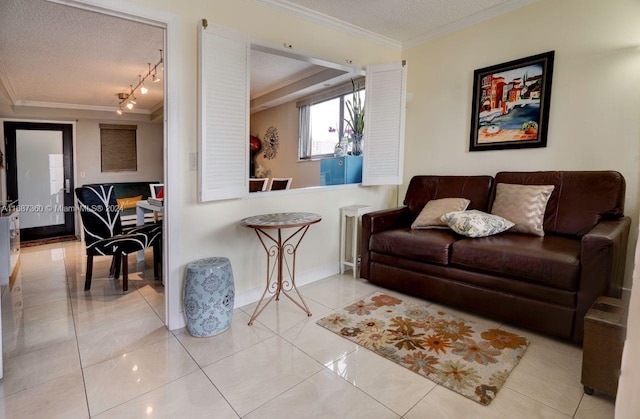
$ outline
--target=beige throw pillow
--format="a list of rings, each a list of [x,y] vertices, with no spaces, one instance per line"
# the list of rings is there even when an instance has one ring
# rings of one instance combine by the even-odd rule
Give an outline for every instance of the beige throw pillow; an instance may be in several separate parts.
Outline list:
[[[508,231],[515,232],[544,236],[543,224],[547,203],[551,194],[554,189],[554,185],[526,185],[498,183],[496,187],[496,193],[491,213],[505,218],[515,223],[515,226]]]
[[[439,199],[431,200],[427,203],[411,226],[412,229],[446,228],[449,226],[440,219],[446,213],[457,211],[463,211],[468,207],[470,200],[463,198],[443,198]]]

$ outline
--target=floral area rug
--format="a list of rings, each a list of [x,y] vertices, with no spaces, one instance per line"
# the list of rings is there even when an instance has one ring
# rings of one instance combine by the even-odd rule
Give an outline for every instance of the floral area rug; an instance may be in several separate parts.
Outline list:
[[[494,398],[515,366],[519,363],[529,343],[527,338],[432,309],[426,305],[404,300],[382,293],[376,293],[318,320],[317,324],[435,382],[484,405],[488,405]]]

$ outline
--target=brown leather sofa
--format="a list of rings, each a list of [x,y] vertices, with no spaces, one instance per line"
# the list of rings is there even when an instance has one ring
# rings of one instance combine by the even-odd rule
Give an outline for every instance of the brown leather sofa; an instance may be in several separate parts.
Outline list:
[[[565,339],[582,342],[584,315],[599,295],[620,296],[624,274],[630,219],[623,215],[626,182],[620,173],[613,171],[549,171],[544,172],[500,172],[494,178],[489,176],[416,176],[410,182],[403,207],[365,214],[362,221],[361,277],[375,284],[432,301],[451,305],[486,315]],[[411,230],[410,225],[430,199],[461,197],[471,200],[468,208],[490,213],[497,183],[555,186],[547,204],[544,220],[544,237],[506,232],[482,238],[463,238],[450,230]]]

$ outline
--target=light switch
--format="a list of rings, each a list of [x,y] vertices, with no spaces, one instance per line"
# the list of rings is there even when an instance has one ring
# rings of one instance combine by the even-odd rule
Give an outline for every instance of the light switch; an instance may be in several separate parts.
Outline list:
[[[197,153],[189,153],[189,170],[192,171],[197,171],[198,167],[198,160]]]
[[[86,172],[82,171],[80,173],[80,177],[81,179],[85,179],[86,177]]]

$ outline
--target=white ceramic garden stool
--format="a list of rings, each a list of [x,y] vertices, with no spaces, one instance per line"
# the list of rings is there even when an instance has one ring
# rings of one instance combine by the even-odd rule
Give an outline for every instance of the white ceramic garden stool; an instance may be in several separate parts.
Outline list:
[[[231,324],[234,304],[234,282],[232,270],[229,259],[224,257],[213,257],[195,261],[188,264],[184,292],[184,304],[188,330],[191,335],[198,337],[210,337],[223,332],[229,328]]]
[[[340,208],[341,214],[341,236],[340,259],[340,273],[343,274],[345,270],[345,266],[351,267],[354,278],[358,277],[358,266],[359,262],[358,245],[360,240],[359,229],[359,222],[362,215],[371,211],[371,207],[367,205],[352,205]],[[350,219],[352,224],[350,241],[351,245],[351,255],[347,255],[347,220]]]

